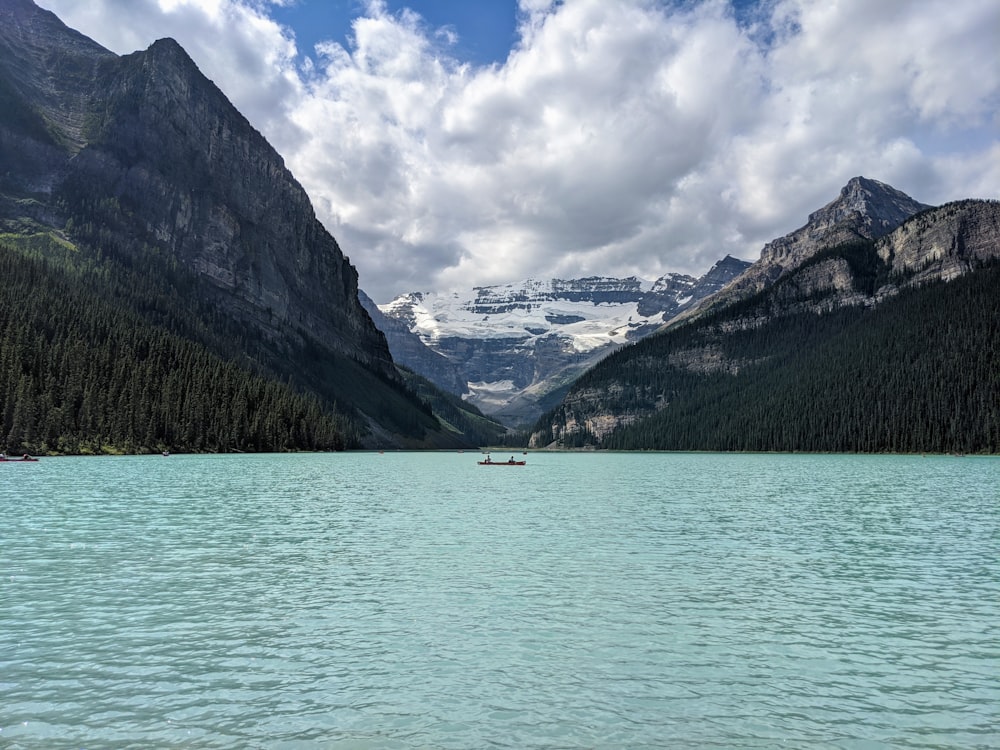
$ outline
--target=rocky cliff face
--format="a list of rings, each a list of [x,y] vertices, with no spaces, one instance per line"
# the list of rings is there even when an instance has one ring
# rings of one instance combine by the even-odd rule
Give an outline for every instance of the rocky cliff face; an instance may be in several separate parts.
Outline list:
[[[70,29],[29,0],[0,0],[0,233],[9,233],[24,252],[45,254],[52,265],[151,291],[118,301],[146,322],[190,341],[258,376],[286,381],[341,417],[351,441],[370,446],[468,446],[479,435],[440,421],[397,371],[385,339],[359,301],[356,271],[315,216],[308,197],[284,165],[283,160],[172,39],[161,39],[143,51],[119,57]]]
[[[970,200],[950,203],[917,216],[877,243],[877,254],[901,284],[914,285],[938,279],[948,281],[1000,257],[1000,204],[996,201],[979,201]]]
[[[825,312],[844,306],[874,307],[905,289],[939,281],[949,281],[1000,259],[1000,201],[965,200],[926,210],[912,217],[893,231],[879,238],[870,246],[845,247],[841,252],[835,247],[809,255],[798,267],[788,269],[770,289],[768,312],[763,318],[800,312]],[[754,327],[761,322],[759,306],[757,316],[734,318],[728,326]]]
[[[85,37],[65,27],[54,14],[38,9],[31,0],[3,0],[0,4],[0,211],[0,215],[38,217],[44,220],[57,220],[51,200],[52,193],[66,172],[68,160],[85,145],[84,131],[90,99],[95,90],[96,72],[103,61],[114,58],[113,54]]]
[[[444,388],[463,396],[483,411],[513,425],[528,423],[548,407],[577,376],[615,348],[648,335],[679,310],[718,290],[748,267],[749,263],[727,256],[700,279],[672,273],[651,283],[635,278],[592,277],[567,280],[528,280],[513,284],[476,288],[465,294],[410,293],[379,307],[382,314],[392,322],[381,324],[394,358]],[[414,348],[415,337],[425,348]]]
[[[711,310],[718,309],[765,289],[787,274],[793,272],[818,252],[840,244],[879,238],[894,230],[910,217],[930,207],[881,182],[863,177],[854,177],[842,188],[838,198],[811,214],[804,226],[765,245],[758,260],[724,289],[683,311],[677,317],[678,322],[693,319]]]
[[[30,0],[4,0],[0,5],[0,63],[4,67],[3,85],[6,95],[4,102],[7,118],[16,111],[14,130],[49,144],[59,144],[63,149],[76,153],[86,144],[85,130],[90,101],[97,91],[98,69],[103,62],[114,59],[115,55],[86,37],[64,26],[54,14],[40,9]]]
[[[85,213],[126,237],[132,246],[144,244],[167,252],[209,284],[222,311],[283,345],[312,340],[392,377],[392,363],[385,341],[357,300],[357,273],[316,218],[305,192],[288,171],[279,155],[201,72],[177,43],[165,38],[144,51],[119,57],[64,26],[56,17],[27,0],[0,0],[0,176],[0,218],[9,224],[26,219],[72,234],[67,218]]]

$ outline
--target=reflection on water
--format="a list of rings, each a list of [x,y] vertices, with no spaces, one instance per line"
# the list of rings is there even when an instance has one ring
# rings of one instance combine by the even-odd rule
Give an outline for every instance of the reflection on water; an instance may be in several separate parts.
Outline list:
[[[482,469],[474,453],[62,458],[0,469],[0,742],[3,748],[155,747],[380,748],[445,747],[998,747],[1000,653],[999,460],[986,458],[671,454],[532,454],[523,469]]]

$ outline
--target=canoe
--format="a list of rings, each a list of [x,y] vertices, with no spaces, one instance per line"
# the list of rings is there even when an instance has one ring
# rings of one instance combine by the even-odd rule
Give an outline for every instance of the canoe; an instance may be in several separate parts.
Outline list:
[[[0,458],[0,462],[36,462],[39,460],[37,458],[25,456],[25,457],[16,458],[4,457]]]
[[[479,461],[478,464],[480,465],[495,466],[521,466],[526,465],[526,461],[523,460],[519,461],[497,461],[487,460],[485,461]]]

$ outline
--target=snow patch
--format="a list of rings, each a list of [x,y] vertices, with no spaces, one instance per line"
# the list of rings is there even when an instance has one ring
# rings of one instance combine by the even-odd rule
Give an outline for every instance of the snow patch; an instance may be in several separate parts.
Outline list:
[[[484,395],[488,393],[499,394],[508,394],[517,390],[512,380],[501,380],[499,381],[487,382],[483,381],[477,382],[469,382],[468,386],[471,393],[464,397],[468,398],[471,394]]]
[[[522,339],[526,344],[537,338],[555,334],[568,340],[572,349],[578,352],[587,352],[610,343],[624,344],[630,326],[635,327],[651,322],[651,318],[638,314],[638,301],[618,302],[549,298],[550,292],[540,292],[538,282],[527,282],[523,285],[489,288],[492,294],[487,297],[480,288],[474,299],[462,298],[455,294],[440,295],[433,293],[405,295],[378,307],[383,313],[410,321],[411,330],[428,345],[450,337],[484,340],[495,339]],[[567,323],[552,322],[553,319],[575,321]]]

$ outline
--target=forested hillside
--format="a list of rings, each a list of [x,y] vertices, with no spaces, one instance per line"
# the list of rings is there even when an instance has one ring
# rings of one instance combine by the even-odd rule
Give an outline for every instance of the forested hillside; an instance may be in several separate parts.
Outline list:
[[[812,311],[773,316],[773,305],[781,289],[767,291],[692,325],[682,326],[629,347],[580,378],[566,401],[538,422],[534,444],[595,445],[613,449],[674,450],[998,453],[1000,444],[1000,265],[994,264],[953,280],[907,289],[876,307],[846,306],[821,314]],[[851,263],[862,286],[886,272],[870,249],[854,245],[833,250]],[[586,421],[590,399],[599,400],[605,413],[614,413],[615,422]],[[768,320],[760,326],[743,327],[734,321]],[[608,424],[606,433],[592,428]]]
[[[70,453],[179,451],[275,451],[297,449],[334,450],[356,445],[359,431],[352,419],[314,397],[210,353],[205,347],[171,331],[169,323],[185,328],[185,317],[162,290],[120,284],[131,276],[106,268],[100,273],[81,272],[70,260],[72,251],[66,250],[63,264],[12,248],[10,238],[0,241],[0,440],[9,453]],[[127,302],[140,302],[158,309],[166,325],[154,325],[131,309]],[[45,245],[55,241],[49,236],[36,235],[32,244]]]
[[[463,436],[469,444],[477,447],[503,444],[509,431],[494,418],[486,416],[474,405],[465,401],[460,397],[441,389],[427,379],[404,367],[398,366],[400,373],[407,385],[425,402],[429,405],[445,430]]]

